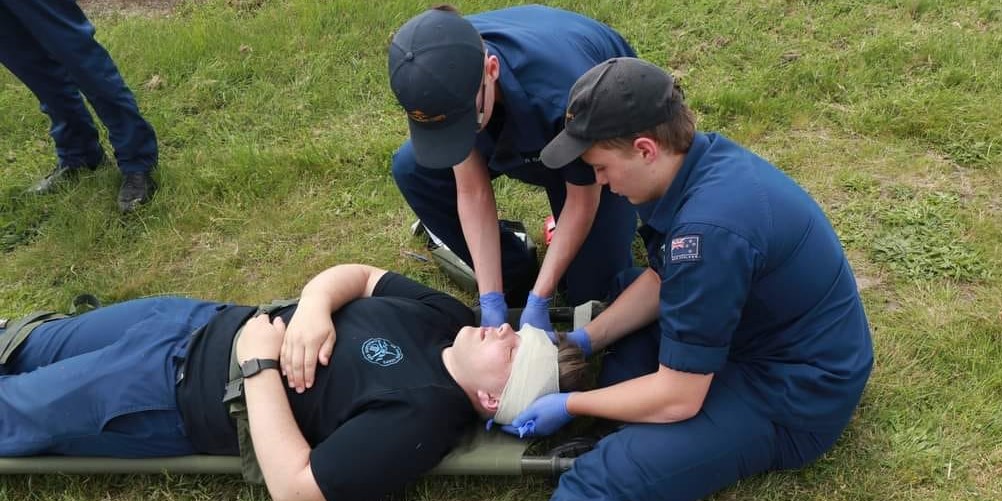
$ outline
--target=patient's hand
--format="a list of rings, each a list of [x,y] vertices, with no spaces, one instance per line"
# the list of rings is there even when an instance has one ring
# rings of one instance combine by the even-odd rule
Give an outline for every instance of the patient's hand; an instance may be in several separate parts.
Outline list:
[[[287,378],[289,386],[300,393],[313,386],[318,362],[325,366],[329,364],[336,339],[336,332],[329,309],[313,305],[308,302],[301,302],[288,326],[281,350],[280,361],[283,373]]]
[[[260,315],[251,319],[244,324],[241,335],[237,342],[237,360],[242,363],[247,360],[255,358],[264,359],[274,359],[279,356],[285,332],[285,325],[280,317],[276,317],[274,321],[270,321],[268,315]]]

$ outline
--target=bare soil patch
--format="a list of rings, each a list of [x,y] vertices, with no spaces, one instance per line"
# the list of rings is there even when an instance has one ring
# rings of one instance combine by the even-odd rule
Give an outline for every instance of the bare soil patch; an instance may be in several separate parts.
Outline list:
[[[173,8],[183,0],[77,0],[88,16],[97,17],[111,15],[144,16],[161,16],[171,14]]]

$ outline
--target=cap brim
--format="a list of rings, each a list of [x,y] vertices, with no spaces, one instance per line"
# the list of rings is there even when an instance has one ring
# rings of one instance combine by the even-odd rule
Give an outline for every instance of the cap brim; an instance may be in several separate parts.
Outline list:
[[[450,168],[460,163],[468,157],[474,146],[477,132],[476,110],[472,109],[458,116],[454,116],[448,124],[429,122],[418,122],[408,119],[411,140],[416,161],[420,166],[438,169]]]
[[[570,135],[565,129],[547,144],[540,153],[540,159],[545,166],[552,169],[559,169],[569,164],[577,159],[587,150],[593,145],[594,141],[583,139]]]

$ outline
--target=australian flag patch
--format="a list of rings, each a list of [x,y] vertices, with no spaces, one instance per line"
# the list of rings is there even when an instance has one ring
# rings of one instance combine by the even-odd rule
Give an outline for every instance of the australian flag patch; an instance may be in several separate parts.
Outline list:
[[[701,260],[701,235],[686,235],[673,238],[670,244],[670,257],[669,262],[674,263],[698,261]]]

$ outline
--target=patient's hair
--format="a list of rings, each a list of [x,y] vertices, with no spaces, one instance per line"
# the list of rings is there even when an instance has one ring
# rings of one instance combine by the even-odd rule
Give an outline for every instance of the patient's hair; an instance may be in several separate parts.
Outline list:
[[[441,3],[433,5],[430,9],[440,11],[453,13],[459,15],[461,14],[458,8],[448,3]]]
[[[581,349],[576,345],[568,341],[564,332],[556,332],[558,339],[558,352],[559,386],[561,392],[576,391],[582,391],[587,389],[591,386],[588,375],[588,364]]]

